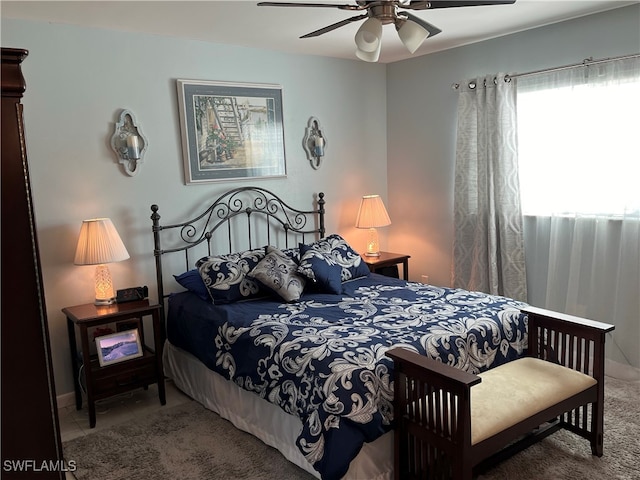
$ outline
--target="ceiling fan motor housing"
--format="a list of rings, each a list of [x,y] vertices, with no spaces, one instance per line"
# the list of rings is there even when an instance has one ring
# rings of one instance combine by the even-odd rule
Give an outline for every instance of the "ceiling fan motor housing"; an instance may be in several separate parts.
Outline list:
[[[394,23],[397,18],[398,11],[397,2],[391,1],[386,2],[382,1],[380,2],[371,2],[375,4],[368,9],[368,13],[370,17],[376,18],[381,21],[383,25]]]

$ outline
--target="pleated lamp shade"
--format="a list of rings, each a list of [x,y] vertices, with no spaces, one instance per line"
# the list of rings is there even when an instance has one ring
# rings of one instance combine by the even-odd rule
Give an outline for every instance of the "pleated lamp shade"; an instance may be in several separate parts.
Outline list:
[[[365,195],[362,199],[356,222],[356,228],[376,228],[390,225],[391,221],[381,197],[378,195]]]
[[[113,284],[109,270],[105,264],[124,260],[131,258],[110,218],[98,218],[83,221],[80,232],[74,261],[75,265],[96,265],[95,305],[107,305],[115,302]]]

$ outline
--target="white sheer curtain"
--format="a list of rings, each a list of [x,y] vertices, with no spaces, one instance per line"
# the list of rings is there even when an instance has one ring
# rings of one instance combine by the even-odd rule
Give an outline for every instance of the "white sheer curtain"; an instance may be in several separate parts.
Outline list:
[[[457,138],[456,150],[454,218],[455,226],[453,272],[453,286],[507,296],[521,300],[527,300],[523,237],[518,175],[516,112],[516,92],[513,84],[505,80],[504,75],[498,74],[466,81],[459,87]]]
[[[529,302],[535,305],[614,324],[616,328],[607,341],[607,357],[617,362],[608,366],[609,373],[621,364],[640,367],[640,141],[640,59],[634,58],[517,79],[518,99],[518,130],[520,165]]]

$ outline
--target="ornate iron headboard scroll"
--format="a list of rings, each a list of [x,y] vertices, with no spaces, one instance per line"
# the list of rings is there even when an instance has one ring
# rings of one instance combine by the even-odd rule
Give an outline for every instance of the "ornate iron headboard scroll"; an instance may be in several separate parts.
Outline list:
[[[241,250],[237,237],[242,236],[243,245],[249,249],[258,248],[270,243],[286,249],[293,240],[304,242],[309,238],[315,240],[325,236],[324,207],[324,193],[318,193],[316,200],[317,208],[313,210],[302,210],[291,207],[279,197],[268,190],[258,187],[240,187],[228,191],[217,198],[203,213],[187,221],[171,225],[161,225],[158,205],[151,206],[157,281],[158,301],[164,306],[165,295],[162,258],[166,254],[183,252],[185,262],[185,269],[193,268],[193,263],[190,264],[190,254],[198,246],[206,246],[205,255],[228,253]],[[163,248],[164,239],[170,239],[172,244],[169,248]],[[235,228],[242,219],[246,220],[241,227],[241,235]],[[221,243],[227,243],[225,252],[220,247]],[[219,241],[221,234],[226,237],[224,242]],[[275,241],[282,238],[285,244]],[[256,244],[262,238],[262,244]]]

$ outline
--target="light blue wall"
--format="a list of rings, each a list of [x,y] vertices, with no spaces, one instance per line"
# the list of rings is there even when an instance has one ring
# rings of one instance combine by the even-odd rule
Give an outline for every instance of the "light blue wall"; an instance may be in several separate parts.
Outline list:
[[[480,75],[502,72],[524,72],[576,63],[588,57],[603,58],[640,52],[640,5],[627,7],[482,42],[388,65],[387,69],[388,143],[387,175],[388,181],[389,213],[393,223],[388,229],[391,249],[412,254],[410,270],[412,279],[419,280],[421,274],[428,274],[430,282],[440,285],[450,285],[451,254],[453,237],[453,190],[457,94],[450,85]]]
[[[31,52],[22,66],[27,82],[25,110],[27,141],[49,319],[57,393],[64,394],[73,390],[63,307],[92,301],[92,268],[72,266],[75,244],[82,219],[98,216],[112,217],[132,257],[111,267],[117,287],[155,283],[149,226],[149,204],[160,203],[163,220],[172,221],[240,182],[184,186],[175,82],[177,78],[277,83],[283,86],[288,178],[250,182],[281,193],[292,205],[310,204],[312,192],[325,191],[328,197],[328,231],[339,231],[355,246],[364,242],[364,234],[353,227],[361,194],[379,193],[385,198],[393,224],[380,232],[384,249],[411,254],[410,277],[416,280],[426,273],[434,284],[448,285],[451,260],[453,184],[457,95],[450,84],[473,76],[500,71],[521,72],[578,62],[587,57],[607,57],[640,51],[640,6],[633,6],[388,65],[277,53],[166,37],[2,19],[2,46],[26,48]],[[124,175],[108,145],[114,123],[121,108],[133,110],[150,146],[138,177]],[[312,170],[300,145],[309,116],[320,118],[328,138],[327,156],[321,170]]]
[[[365,232],[353,228],[361,195],[377,192],[386,198],[386,66],[355,61],[287,54],[173,38],[25,21],[2,19],[2,46],[26,48],[31,52],[22,65],[27,84],[24,105],[28,151],[50,329],[57,394],[65,394],[73,390],[65,319],[60,308],[92,301],[93,267],[72,265],[81,220],[101,216],[112,218],[132,258],[110,266],[117,289],[140,284],[155,288],[149,205],[159,203],[164,222],[178,221],[228,188],[251,183],[276,191],[291,205],[312,208],[313,192],[325,191],[327,203],[327,231],[341,233],[354,245],[365,243]],[[282,85],[288,178],[184,186],[176,84],[177,78],[278,84]],[[133,178],[123,172],[108,144],[118,115],[123,107],[132,110],[150,144],[140,173]],[[320,170],[312,170],[301,145],[308,119],[313,115],[321,121],[327,140],[326,158]]]

